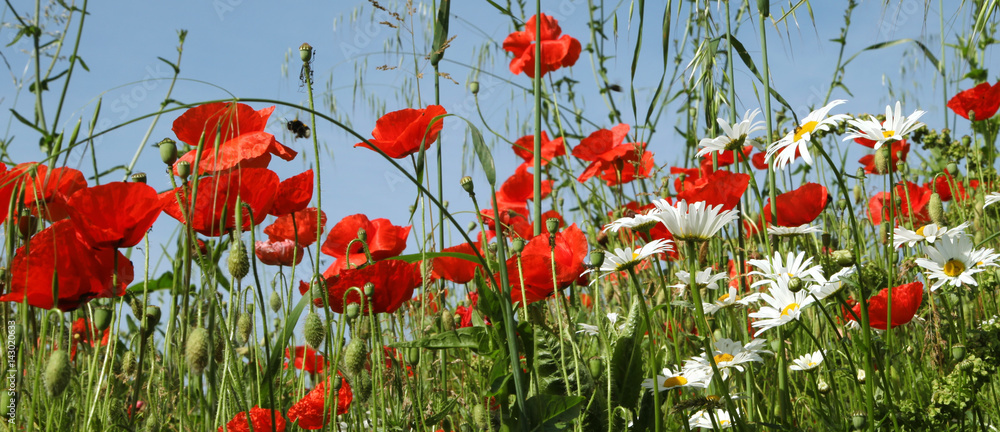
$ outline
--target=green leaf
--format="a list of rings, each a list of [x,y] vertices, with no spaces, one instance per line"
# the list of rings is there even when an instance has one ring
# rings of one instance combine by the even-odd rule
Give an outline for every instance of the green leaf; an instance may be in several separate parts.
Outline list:
[[[424,419],[424,424],[426,427],[430,427],[434,426],[443,421],[446,416],[452,411],[457,404],[458,401],[453,399],[440,411]]]
[[[643,373],[643,358],[642,341],[644,337],[646,326],[640,315],[639,301],[633,301],[623,332],[616,342],[612,356],[610,384],[612,391],[612,406],[619,405],[627,409],[634,409],[642,392],[641,382],[644,378]]]
[[[443,48],[448,37],[450,14],[450,0],[442,0],[439,7],[434,29],[434,36],[433,51],[430,57],[431,64],[436,67],[445,54]]]
[[[38,132],[42,134],[44,138],[49,136],[48,132],[36,126],[31,122],[17,112],[13,109],[10,109],[11,113],[22,123]]]
[[[930,50],[922,42],[912,39],[904,38],[891,41],[884,42],[871,45],[863,49],[849,58],[844,62],[842,67],[846,67],[851,61],[863,52],[885,48],[907,43],[912,43],[917,45],[935,68],[943,75],[944,71],[943,66]]]
[[[757,0],[758,10],[759,14],[763,17],[767,17],[770,16],[770,0]]]
[[[466,327],[450,331],[444,332],[432,335],[418,340],[401,342],[390,344],[390,346],[397,348],[411,348],[415,347],[429,349],[439,349],[462,348],[470,349],[479,352],[490,352],[489,335],[485,327]]]
[[[495,168],[493,158],[489,148],[485,145],[483,137],[480,131],[470,122],[470,132],[472,136],[473,146],[482,166],[488,181],[491,186],[496,186],[496,179]]]
[[[174,281],[174,276],[172,272],[166,271],[159,278],[150,280],[148,282],[148,286],[149,292],[160,291],[158,290],[172,289]],[[146,288],[147,282],[139,282],[127,288],[126,292],[133,294],[142,294]],[[194,287],[192,284],[191,290],[193,293]]]
[[[162,57],[158,57],[156,58],[170,66],[174,71],[175,75],[179,74],[180,70],[178,66],[177,66],[173,63]]]
[[[284,320],[284,326],[278,338],[271,340],[272,344],[270,356],[267,363],[267,368],[261,382],[270,383],[274,376],[283,364],[284,351],[287,344],[294,332],[299,318],[303,311],[309,303],[309,297],[303,296],[295,307]]]
[[[419,253],[404,255],[388,258],[388,260],[400,260],[409,263],[414,263],[422,260],[423,259],[446,258],[458,258],[478,264],[482,264],[478,257],[469,254],[454,252],[429,252],[424,254]]]
[[[581,396],[562,396],[539,394],[526,399],[525,407],[526,411],[524,415],[528,416],[528,423],[532,426],[531,431],[564,431],[571,421],[578,417],[586,399]]]

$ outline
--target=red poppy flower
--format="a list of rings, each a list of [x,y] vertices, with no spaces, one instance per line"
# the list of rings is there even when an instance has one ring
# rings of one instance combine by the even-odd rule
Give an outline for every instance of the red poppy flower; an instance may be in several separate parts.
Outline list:
[[[730,210],[736,207],[740,199],[747,189],[751,178],[748,174],[734,173],[724,170],[718,170],[693,182],[685,181],[683,189],[676,194],[676,200],[685,200],[690,203],[699,201],[703,201],[710,206],[722,205],[724,210]]]
[[[179,163],[185,161],[189,163],[193,170],[197,164],[198,174],[221,172],[236,167],[249,167],[263,168],[268,166],[272,154],[287,161],[295,157],[297,152],[279,143],[272,134],[264,132],[268,119],[274,110],[274,106],[257,111],[245,103],[217,102],[202,105],[189,109],[174,121],[172,129],[179,140],[196,148],[180,157],[174,165],[175,175]],[[200,160],[196,162],[198,151],[197,147],[204,136]]]
[[[329,233],[321,248],[322,253],[335,257],[346,266],[348,254],[347,247],[351,244],[349,259],[352,266],[364,264],[367,260],[362,244],[358,242],[350,243],[357,238],[359,229],[364,229],[367,236],[367,244],[373,260],[377,261],[387,258],[397,256],[405,249],[408,236],[411,226],[395,226],[387,219],[382,218],[371,220],[364,214],[355,214],[344,218],[333,227]]]
[[[411,307],[415,310],[420,310],[423,306],[421,304],[425,302],[425,310],[428,315],[435,315],[440,311],[439,300],[447,297],[449,289],[445,288],[440,291],[429,289],[422,295],[419,294],[411,299]]]
[[[559,137],[553,140],[549,140],[547,133],[543,131],[541,134],[541,152],[542,158],[541,165],[545,166],[555,157],[566,155],[566,149],[563,142],[563,138]],[[513,150],[517,156],[522,158],[530,166],[534,166],[534,135],[528,135],[518,139],[513,145]]]
[[[499,220],[507,235],[512,238],[516,236],[523,238],[530,238],[533,234],[533,225],[529,217],[528,209],[524,207],[501,207],[500,217]],[[484,209],[480,211],[480,216],[487,230],[487,239],[491,239],[496,236],[496,226],[493,209]]]
[[[96,248],[85,243],[70,221],[59,221],[32,237],[27,245],[18,248],[11,264],[11,291],[0,297],[0,301],[26,302],[33,306],[48,310],[54,305],[64,311],[74,310],[93,298],[105,298],[122,295],[134,276],[132,262],[114,248]],[[53,300],[54,276],[58,294],[57,300]],[[116,272],[117,285],[113,285],[113,276]]]
[[[534,175],[528,172],[529,164],[525,163],[517,167],[515,174],[506,180],[496,192],[497,201],[500,208],[517,207],[525,207],[528,200],[534,198],[533,181],[534,183]],[[542,180],[541,199],[543,199],[551,193],[554,180]]]
[[[439,257],[432,260],[432,277],[436,279],[445,279],[460,284],[464,284],[469,282],[474,278],[476,270],[482,266],[479,263],[460,258],[448,257]],[[473,258],[476,257],[473,247],[467,243],[463,243],[452,247],[446,248],[441,252],[458,253],[466,254]]]
[[[892,169],[895,170],[895,166],[899,160],[905,160],[910,148],[909,143],[904,139],[899,141],[893,141],[890,145],[890,150]],[[875,155],[870,154],[862,157],[859,161],[864,167],[866,173],[871,174],[886,174],[878,171],[875,165]],[[874,147],[875,141],[857,137],[854,141],[871,148]]]
[[[328,363],[323,356],[307,345],[302,345],[294,348],[294,358],[290,349],[286,347],[285,354],[285,359],[293,359],[295,368],[311,373],[315,373],[322,374]],[[286,361],[285,368],[288,369],[288,364]]]
[[[439,133],[443,127],[443,121],[439,119],[428,130],[428,126],[435,117],[447,114],[444,108],[438,105],[431,105],[424,109],[403,109],[385,114],[376,122],[376,126],[372,133],[373,137],[369,142],[392,158],[399,159],[415,153],[419,152],[423,141],[425,150],[437,139]],[[374,150],[372,146],[362,142],[353,147],[362,147]]]
[[[904,219],[916,225],[930,222],[928,206],[932,192],[929,188],[923,187],[908,181],[905,188],[901,184],[896,185],[895,195],[901,203],[894,213],[896,226]],[[887,192],[879,192],[869,200],[869,217],[873,224],[878,225],[888,218],[888,209],[885,205],[891,195]]]
[[[976,121],[986,120],[994,116],[1000,106],[1000,82],[993,85],[984,82],[971,89],[966,90],[959,93],[949,100],[947,106],[952,109],[955,113],[967,119],[971,119],[969,113],[972,112]]]
[[[578,40],[568,35],[561,35],[561,29],[556,19],[541,13],[541,30],[540,34],[541,46],[540,72],[543,76],[549,72],[574,65],[579,57],[582,47]],[[536,31],[538,14],[528,19],[524,27],[524,31],[515,31],[506,38],[502,48],[515,56],[510,63],[510,71],[516,75],[523,72],[529,77],[534,78],[535,71]]]
[[[717,167],[720,168],[732,165],[736,162],[736,151],[726,151],[722,153],[718,153],[717,162]],[[712,154],[717,152],[713,152],[702,156],[700,164],[704,172],[709,172],[713,171],[712,166]],[[739,154],[739,160],[741,163],[749,157],[754,149],[753,145],[748,145],[743,147],[742,151]]]
[[[308,430],[320,430],[330,422],[330,415],[324,408],[329,409],[333,406],[327,406],[326,398],[327,394],[326,384],[334,378],[330,377],[316,386],[288,410],[288,419],[293,422],[297,421],[300,428]],[[336,394],[331,393],[331,397],[335,398],[337,406],[337,415],[345,414],[349,409],[353,398],[353,394],[350,385],[346,380],[342,380],[340,388]],[[329,404],[334,402],[330,399]]]
[[[77,191],[86,188],[87,184],[81,171],[70,168],[55,168],[50,170],[44,165],[32,162],[16,165],[8,171],[4,168],[5,174],[0,179],[0,197],[4,202],[2,213],[6,217],[11,196],[18,191],[23,197],[23,203],[34,214],[52,222],[68,218],[67,203],[68,197]]]
[[[238,197],[251,208],[252,213],[243,209],[243,230],[250,230],[252,221],[259,223],[263,221],[274,201],[279,179],[275,173],[265,168],[245,168],[209,177],[201,178],[198,183],[197,200],[191,213],[191,228],[204,236],[220,236],[235,227],[235,210]],[[190,208],[190,183],[176,189],[167,191],[158,195],[163,207],[163,211],[184,224],[184,213],[178,203],[178,194],[185,209]]]
[[[384,260],[359,268],[353,268],[339,271],[339,275],[326,278],[326,283],[329,294],[329,305],[334,312],[343,313],[345,304],[360,303],[360,294],[355,290],[350,291],[345,302],[345,295],[351,287],[363,288],[365,284],[370,282],[375,286],[371,304],[364,305],[363,312],[367,312],[370,306],[375,313],[393,313],[405,302],[413,298],[413,289],[422,283],[418,266],[399,260]],[[309,287],[303,281],[300,285],[300,292],[305,293]],[[315,304],[322,306],[321,300]]]
[[[897,327],[910,322],[922,303],[923,287],[922,282],[913,282],[892,288],[892,327]],[[870,327],[883,330],[887,329],[888,305],[889,288],[884,288],[875,296],[868,300],[869,318]],[[860,317],[861,313],[860,304],[854,304],[853,309],[854,315]],[[848,320],[853,320],[853,316],[848,313]]]
[[[133,183],[115,182],[82,189],[73,194],[68,201],[67,209],[71,221],[87,242],[96,247],[109,247],[114,248],[131,247],[138,244],[160,214],[162,208],[156,192],[153,188],[143,183]]]
[[[751,162],[754,167],[759,170],[767,170],[768,168],[767,160],[766,156],[766,152],[758,152],[751,157]],[[797,156],[798,158],[798,151]]]
[[[968,194],[960,181],[956,179],[945,169],[943,175],[935,177],[933,189],[930,182],[924,184],[924,187],[936,191],[943,202],[947,202],[952,200],[956,196],[963,201],[968,198]]]
[[[265,265],[293,266],[298,264],[303,260],[304,248],[300,246],[296,246],[294,241],[290,240],[269,240],[267,241],[256,241],[255,246],[255,253],[258,259]]]
[[[588,251],[588,244],[585,236],[576,225],[572,224],[564,230],[555,234],[555,283],[553,283],[552,254],[548,232],[534,237],[526,245],[520,257],[521,270],[519,273],[517,257],[511,257],[507,262],[510,278],[512,302],[521,301],[521,275],[523,275],[526,300],[528,304],[544,299],[553,294],[556,285],[560,291],[572,284],[585,269],[584,260]]]
[[[777,221],[776,225],[784,227],[795,227],[813,222],[824,211],[828,198],[828,190],[823,186],[816,183],[806,183],[796,189],[776,196],[777,208]],[[762,210],[764,218],[768,224],[773,223],[770,199]]]
[[[251,432],[251,426],[253,431],[282,432],[286,431],[286,422],[282,414],[274,410],[261,408],[256,406],[249,411],[249,420],[246,412],[239,412],[224,427],[220,426],[217,432]],[[272,414],[274,418],[274,423],[272,423]]]
[[[86,318],[81,317],[74,321],[71,329],[72,335],[70,354],[70,359],[75,359],[78,345],[80,343],[88,344],[92,347],[96,347],[98,343],[96,339],[100,337],[100,346],[107,346],[110,334],[110,328],[100,331],[95,328]]]
[[[617,168],[606,169],[600,173],[600,177],[609,186],[614,186],[631,182],[637,178],[648,178],[655,164],[653,154],[645,150],[637,160],[629,160],[629,158],[618,159],[612,166],[621,166]]]
[[[711,172],[712,171],[705,171],[699,168],[670,167],[670,176],[676,176],[674,180],[674,190],[678,192],[695,186],[702,183],[698,181]]]
[[[264,228],[264,233],[268,235],[271,241],[284,240],[297,241],[299,246],[304,247],[308,247],[316,241],[317,237],[317,208],[309,208],[278,217],[272,224]],[[327,218],[324,212],[320,212],[319,216],[319,220],[320,231],[324,230]]]
[[[748,263],[744,261],[744,270],[742,273],[738,272],[738,265],[736,260],[730,259],[727,264],[727,267],[729,279],[728,287],[739,289],[740,285],[740,279],[742,276],[744,283],[744,287],[749,291],[751,286],[754,281],[754,277],[748,275],[755,269]]]
[[[280,182],[278,186],[275,200],[269,214],[277,216],[285,215],[297,212],[306,208],[312,197],[314,184],[313,183],[313,170],[309,170]]]
[[[602,129],[592,133],[573,149],[573,155],[580,159],[591,163],[578,178],[578,181],[583,182],[601,173],[606,181],[609,174],[615,180],[618,175],[617,171],[621,169],[624,184],[625,171],[627,165],[633,165],[631,175],[634,179],[635,173],[634,163],[638,162],[645,167],[645,154],[644,150],[646,143],[623,143],[631,127],[626,124],[619,124],[610,129]]]

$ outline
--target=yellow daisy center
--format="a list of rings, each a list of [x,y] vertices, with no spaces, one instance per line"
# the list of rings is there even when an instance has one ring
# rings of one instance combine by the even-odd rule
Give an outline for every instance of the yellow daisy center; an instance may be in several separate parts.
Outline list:
[[[781,316],[786,316],[800,307],[797,303],[792,303],[787,306],[781,311]]]
[[[883,131],[883,136],[884,138],[888,138],[894,135],[895,135],[895,131],[891,130],[887,131]]]
[[[956,259],[951,259],[944,264],[943,269],[944,274],[950,277],[956,277],[964,272],[966,268],[964,264],[960,261]]]
[[[675,377],[669,378],[663,381],[662,386],[666,388],[681,386],[688,384],[688,380],[682,376]]]
[[[715,363],[718,364],[724,362],[728,362],[733,360],[734,358],[731,354],[725,353],[714,356]]]
[[[721,419],[719,421],[719,425],[721,426],[725,426],[730,424],[730,422],[729,420]]]
[[[634,251],[633,253],[632,251],[632,261],[636,261],[638,259],[640,255],[638,251]]]
[[[727,293],[728,294],[724,294],[718,298],[718,302],[723,303],[721,302],[725,302],[729,297],[729,294]]]
[[[917,229],[916,234],[922,237],[924,237],[924,229],[926,228],[926,224],[925,226],[921,226],[921,227]]]
[[[807,363],[807,367],[813,367],[817,365],[817,363],[812,361],[810,361]]]
[[[815,128],[819,123],[815,121],[810,121],[796,128],[794,132],[794,136],[793,141],[799,141],[804,134],[813,132]]]

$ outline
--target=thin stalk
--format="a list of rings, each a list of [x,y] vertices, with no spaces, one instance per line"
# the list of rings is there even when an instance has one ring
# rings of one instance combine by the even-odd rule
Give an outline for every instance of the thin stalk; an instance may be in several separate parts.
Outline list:
[[[533,216],[534,220],[533,231],[534,236],[541,234],[542,223],[541,198],[542,194],[541,179],[541,92],[542,88],[541,57],[541,25],[542,21],[541,0],[536,0],[535,39],[535,55],[533,84],[534,108],[534,129],[533,152],[534,157],[533,174]]]

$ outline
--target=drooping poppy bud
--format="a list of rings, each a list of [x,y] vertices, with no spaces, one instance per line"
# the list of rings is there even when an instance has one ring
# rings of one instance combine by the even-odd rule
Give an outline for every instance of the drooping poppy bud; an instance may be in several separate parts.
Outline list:
[[[345,370],[352,376],[357,376],[358,373],[364,369],[364,365],[367,358],[367,350],[363,341],[358,338],[354,338],[347,346],[345,350]]]
[[[207,330],[199,327],[195,329],[189,334],[185,349],[185,355],[188,366],[195,375],[200,375],[208,365],[210,358],[209,334]]]
[[[944,226],[943,207],[942,200],[940,196],[936,191],[930,195],[930,199],[928,205],[928,212],[932,222],[933,222],[939,226]]]
[[[44,383],[47,394],[52,397],[58,397],[63,393],[71,380],[72,370],[69,354],[64,350],[56,350],[51,355],[47,363],[44,376]]]
[[[325,337],[326,330],[321,318],[316,312],[309,312],[305,318],[304,329],[304,334],[306,342],[312,347],[317,348],[322,344]]]
[[[243,313],[239,315],[237,322],[237,335],[239,340],[242,344],[246,344],[249,340],[250,335],[252,331],[252,327],[253,321],[249,313]]]
[[[250,267],[248,254],[244,244],[241,240],[233,243],[230,249],[230,253],[227,262],[230,274],[237,280],[241,280],[248,274]]]

